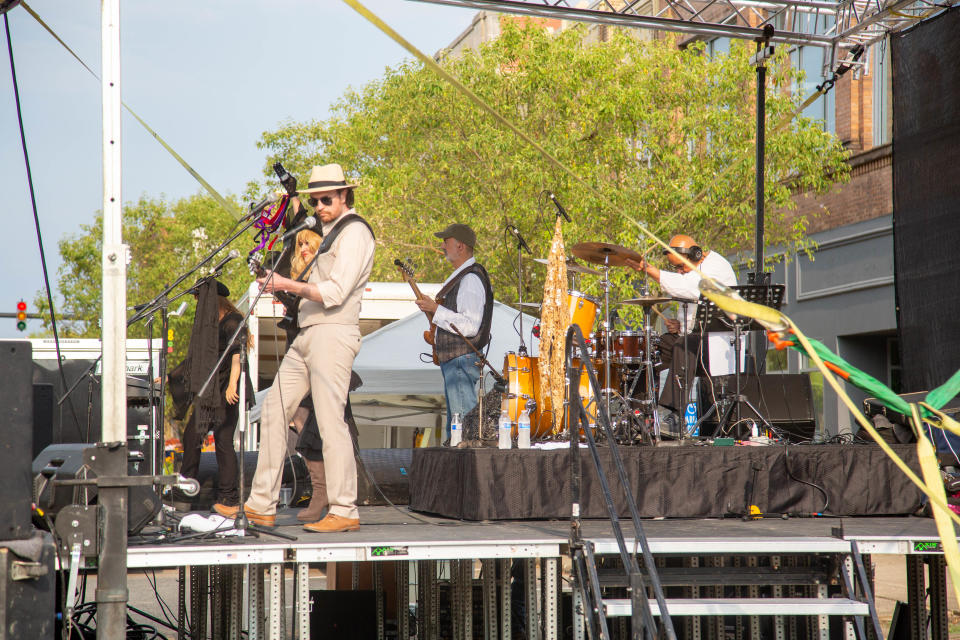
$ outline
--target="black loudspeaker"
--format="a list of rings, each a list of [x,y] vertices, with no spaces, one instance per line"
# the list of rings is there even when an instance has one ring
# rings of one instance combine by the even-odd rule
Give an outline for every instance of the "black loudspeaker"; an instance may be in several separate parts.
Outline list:
[[[365,640],[376,636],[376,596],[374,591],[310,590],[310,597],[312,604],[310,615],[310,638],[336,638],[340,640]]]
[[[50,385],[51,393],[38,396],[41,403],[36,409],[41,412],[41,418],[49,412],[50,418],[50,438],[48,443],[95,443],[101,439],[101,399],[102,393],[101,376],[94,373],[93,359],[75,359],[62,361],[67,388],[63,383],[55,360],[37,360],[32,365],[33,385]],[[149,436],[149,429],[145,433],[141,426],[150,424],[150,402],[149,382],[133,376],[127,376],[127,434],[131,449],[143,449],[142,434]],[[153,405],[159,405],[159,387],[154,390]],[[44,431],[48,428],[45,422],[35,422],[36,427]],[[72,387],[72,392],[64,398],[67,389]],[[162,436],[158,448],[162,452]],[[41,440],[46,439],[46,433],[42,433]]]
[[[63,507],[73,504],[91,504],[96,502],[97,489],[95,485],[81,487],[73,486],[58,486],[53,480],[62,479],[92,478],[96,476],[84,461],[84,450],[94,446],[86,443],[53,444],[45,448],[33,462],[33,494],[35,503],[53,519]],[[161,508],[161,501],[152,486],[135,486],[129,488],[128,515],[128,532],[135,535],[154,518]],[[149,467],[137,453],[129,456],[128,475],[140,475],[149,473]]]
[[[367,505],[388,505],[387,499],[394,504],[406,505],[410,502],[409,479],[409,470],[412,463],[412,448],[403,449],[360,449],[360,460],[366,473],[358,467],[358,504]]]
[[[0,548],[0,640],[32,638],[52,638],[57,637],[54,631],[56,615],[56,596],[55,547],[51,536],[48,532],[34,531],[30,543],[36,554],[28,562],[8,548]]]
[[[753,406],[759,410],[764,418],[791,440],[813,439],[816,429],[816,420],[811,383],[808,374],[766,374],[762,375],[740,375],[741,392]],[[727,393],[734,393],[736,388],[735,376],[713,376],[713,391],[709,380],[700,378],[701,414],[712,405],[714,392],[719,399],[721,385],[726,385]],[[740,415],[742,419],[758,420],[758,415],[746,404],[741,402]],[[717,420],[715,415],[706,424],[716,426]],[[711,429],[707,428],[701,432],[710,433]]]
[[[33,410],[33,392],[30,377],[32,358],[32,344],[28,341],[0,341],[0,406],[3,410],[3,436],[0,442],[0,540],[24,539],[32,536],[34,531],[31,521],[31,485],[30,462],[32,458]]]
[[[53,385],[49,383],[33,383],[33,431],[32,458],[36,458],[43,449],[53,443],[53,417],[54,395]]]

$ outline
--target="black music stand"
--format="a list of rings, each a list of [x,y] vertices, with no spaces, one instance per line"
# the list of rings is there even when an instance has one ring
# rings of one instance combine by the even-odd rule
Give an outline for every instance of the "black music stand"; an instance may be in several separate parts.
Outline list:
[[[772,426],[762,414],[741,392],[741,342],[743,332],[761,328],[752,318],[739,316],[730,316],[709,299],[701,295],[697,312],[697,323],[703,333],[714,332],[726,332],[732,329],[734,333],[735,393],[731,394],[722,388],[720,397],[697,422],[693,430],[695,433],[714,412],[718,413],[718,425],[716,433],[720,433],[727,426],[733,412],[736,408],[736,421],[733,426],[741,424],[741,404],[746,404],[758,417],[768,429],[773,430]],[[785,290],[785,285],[740,285],[731,287],[735,291],[745,300],[780,310]],[[720,416],[720,405],[725,405]]]

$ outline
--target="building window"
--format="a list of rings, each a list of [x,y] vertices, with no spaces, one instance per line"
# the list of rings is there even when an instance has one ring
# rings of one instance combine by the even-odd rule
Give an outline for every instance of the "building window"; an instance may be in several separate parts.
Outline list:
[[[873,145],[878,146],[891,142],[890,119],[890,72],[891,64],[889,39],[886,38],[871,47],[871,54],[873,98]]]
[[[900,352],[899,339],[896,337],[890,337],[886,339],[887,353],[887,386],[896,393],[902,393],[902,364],[900,358]]]
[[[805,355],[801,354],[801,373],[806,373],[810,379],[812,391],[812,397],[814,412],[818,425],[824,424],[824,405],[823,401],[824,381],[823,375],[812,360]]]
[[[827,49],[817,46],[796,46],[791,49],[790,55],[791,65],[796,69],[804,72],[804,79],[793,87],[793,91],[803,100],[816,92],[816,87],[824,82],[824,74],[831,70],[824,68]],[[831,34],[835,31],[836,17],[809,13],[798,13],[791,25],[784,25],[781,19],[779,29],[791,29],[802,33],[815,34]],[[830,91],[825,96],[821,96],[804,110],[801,115],[821,122],[825,131],[836,133],[834,92]]]
[[[706,49],[708,55],[712,59],[720,55],[729,55],[731,40],[729,37],[719,37],[708,41]]]

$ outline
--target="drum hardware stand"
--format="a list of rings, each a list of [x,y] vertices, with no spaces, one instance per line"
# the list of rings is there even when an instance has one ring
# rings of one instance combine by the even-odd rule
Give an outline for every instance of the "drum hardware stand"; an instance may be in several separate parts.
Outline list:
[[[470,347],[480,360],[477,365],[480,369],[480,375],[478,391],[478,439],[482,439],[483,409],[483,399],[485,395],[485,384],[483,372],[484,365],[489,368],[495,380],[494,389],[502,393],[506,391],[507,386],[507,382],[500,372],[493,367],[491,363],[487,360],[483,353],[476,349],[472,343],[455,325],[451,324],[451,329],[464,340],[465,343]],[[521,317],[523,312],[521,306]],[[460,420],[464,420],[463,415]]]
[[[514,226],[508,224],[508,230],[512,227],[515,236],[517,240],[518,288],[519,326],[520,344],[517,351],[518,355],[526,356],[528,352],[524,341],[523,324],[523,283],[522,252],[526,245],[519,232]],[[527,248],[529,254],[529,248]]]
[[[611,334],[610,311],[609,292],[610,288],[609,273],[609,256],[605,256],[604,262],[602,266],[603,276],[600,283],[604,292],[604,318],[603,322],[604,342],[603,362],[604,366],[604,387],[600,390],[604,397],[604,401],[607,415],[609,420],[611,415],[610,410],[610,397],[613,391],[609,386],[611,379],[610,361],[611,355]],[[599,404],[600,398],[597,399]]]
[[[736,408],[736,421],[733,425],[739,425],[742,421],[741,404],[746,404],[766,427],[772,431],[772,425],[741,391],[741,352],[742,334],[744,330],[749,330],[754,323],[754,319],[737,316],[730,318],[710,300],[701,296],[698,312],[698,321],[703,328],[704,335],[709,331],[726,331],[732,328],[734,332],[733,346],[735,350],[734,356],[735,370],[735,393],[731,394],[721,387],[721,398],[695,423],[694,432],[712,414],[720,411],[717,405],[726,404],[722,415],[718,419],[718,433],[727,426],[732,413]],[[785,287],[781,285],[746,285],[731,287],[745,300],[777,309],[781,307]]]

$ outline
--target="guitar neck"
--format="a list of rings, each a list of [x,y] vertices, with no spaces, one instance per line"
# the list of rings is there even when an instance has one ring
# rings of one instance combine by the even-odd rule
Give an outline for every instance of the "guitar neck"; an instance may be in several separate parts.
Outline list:
[[[411,278],[407,277],[406,280],[410,286],[417,300],[424,299],[428,298],[420,290],[415,280]],[[424,312],[428,319],[432,323],[434,313],[425,311]]]

